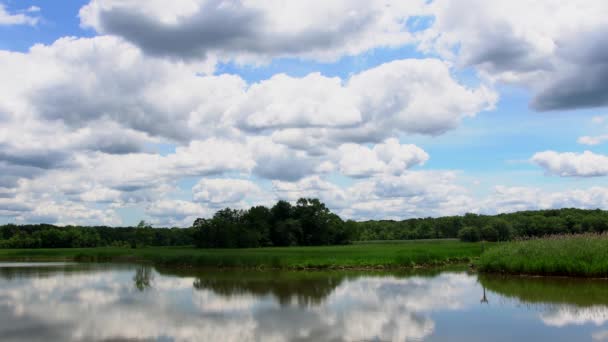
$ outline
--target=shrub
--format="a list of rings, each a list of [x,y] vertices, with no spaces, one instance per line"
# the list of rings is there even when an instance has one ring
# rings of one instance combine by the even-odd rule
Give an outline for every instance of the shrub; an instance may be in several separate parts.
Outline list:
[[[478,230],[476,228],[472,227],[466,227],[462,229],[461,229],[458,235],[458,236],[461,241],[470,242],[476,242],[480,240],[480,234]]]

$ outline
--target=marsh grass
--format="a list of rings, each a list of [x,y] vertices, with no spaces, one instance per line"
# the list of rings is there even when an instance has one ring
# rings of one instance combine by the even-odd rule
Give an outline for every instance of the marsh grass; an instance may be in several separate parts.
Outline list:
[[[588,277],[608,277],[608,234],[598,234],[588,233],[576,235],[557,235],[540,238],[522,239],[497,245],[483,253],[477,264],[480,271],[485,272],[495,272],[517,274]]]
[[[478,243],[467,243],[451,240],[434,240],[432,241],[419,241],[361,244],[341,246],[295,247],[254,248],[248,249],[199,249],[191,247],[155,247],[134,249],[122,248],[29,249],[0,249],[0,260],[55,261],[59,260],[89,262],[147,261],[160,265],[169,265],[219,267],[296,269],[365,268],[397,268],[470,262],[482,253],[482,245]]]

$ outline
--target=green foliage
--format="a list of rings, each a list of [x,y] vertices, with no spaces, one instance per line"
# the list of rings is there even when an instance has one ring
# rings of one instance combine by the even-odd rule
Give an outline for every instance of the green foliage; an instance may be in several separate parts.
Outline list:
[[[190,229],[174,228],[153,228],[143,221],[136,227],[88,227],[74,226],[60,227],[46,224],[34,225],[8,225],[0,226],[0,248],[75,248],[109,246],[131,247],[154,246],[187,245],[193,244]]]
[[[498,239],[498,233],[496,229],[492,226],[485,226],[480,230],[480,234],[481,240],[488,241],[497,241]]]
[[[507,242],[490,249],[483,254],[478,263],[479,270],[489,272],[500,272],[520,274],[572,276],[597,277],[608,277],[608,234],[587,233],[576,235],[560,235]]]
[[[481,238],[479,229],[478,229],[474,227],[465,227],[459,231],[458,236],[461,241],[470,242],[475,242],[480,241],[480,237]]]
[[[227,208],[219,211],[210,219],[196,219],[193,225],[195,246],[205,248],[238,248],[268,246],[304,246],[346,244],[350,242],[352,234],[351,230],[355,227],[354,221],[346,224],[338,216],[334,214],[321,202],[317,199],[307,199],[303,198],[298,200],[295,206],[285,201],[279,201],[270,209],[260,206],[254,207],[246,211]]]
[[[603,210],[559,209],[520,212],[490,216],[473,214],[435,218],[419,218],[400,221],[385,220],[356,222],[344,221],[334,214],[322,203],[315,199],[301,199],[294,205],[281,200],[271,208],[259,206],[242,211],[229,209],[222,210],[218,216],[207,219],[196,219],[192,229],[170,228],[153,228],[143,220],[135,227],[88,227],[74,226],[60,227],[46,224],[34,225],[17,225],[11,224],[0,226],[0,248],[48,248],[118,246],[125,247],[197,245],[201,247],[255,247],[347,244],[354,241],[434,239],[441,238],[461,238],[465,241],[506,241],[523,237],[538,237],[555,234],[574,234],[586,232],[608,232],[608,212]]]
[[[507,214],[491,215],[466,214],[462,216],[454,216],[434,218],[420,218],[398,221],[386,220],[357,222],[353,230],[352,241],[410,239],[449,238],[457,238],[461,236],[460,231],[466,227],[476,229],[480,239],[491,241],[507,241],[519,237],[538,237],[555,234],[569,234],[585,232],[601,232],[608,231],[608,212],[599,209],[589,210],[567,208],[535,211],[525,211]],[[467,241],[477,241],[474,233],[469,230],[461,235],[467,236]],[[496,236],[488,227],[496,232]]]

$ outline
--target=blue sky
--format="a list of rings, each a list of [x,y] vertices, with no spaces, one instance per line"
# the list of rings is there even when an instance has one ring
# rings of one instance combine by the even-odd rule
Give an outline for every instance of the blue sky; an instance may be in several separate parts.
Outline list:
[[[0,120],[5,132],[0,135],[0,222],[123,225],[146,219],[158,226],[186,226],[195,218],[227,206],[240,208],[303,196],[319,197],[344,218],[400,218],[461,214],[467,212],[490,213],[569,206],[604,209],[608,204],[606,139],[608,123],[608,89],[605,28],[600,13],[608,8],[600,1],[585,2],[585,10],[572,11],[570,3],[555,7],[548,0],[536,3],[467,1],[467,6],[485,14],[474,21],[451,1],[393,3],[389,6],[340,1],[277,5],[273,1],[222,4],[216,1],[177,0],[170,8],[154,2],[98,0],[65,2],[0,0],[0,67],[6,78],[0,82]]]

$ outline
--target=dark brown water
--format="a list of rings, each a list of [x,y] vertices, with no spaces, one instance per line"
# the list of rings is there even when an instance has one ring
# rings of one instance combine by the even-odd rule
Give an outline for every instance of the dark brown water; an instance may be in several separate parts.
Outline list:
[[[134,265],[18,264],[0,263],[0,341],[351,341],[608,341],[608,282],[559,279],[479,276],[463,271],[427,271],[423,273],[291,272],[252,272],[166,269]]]

